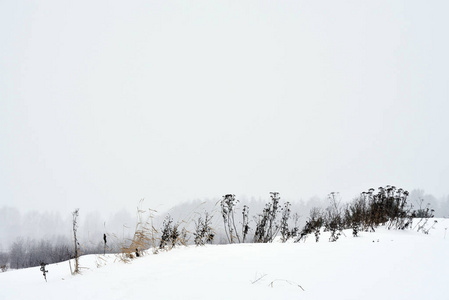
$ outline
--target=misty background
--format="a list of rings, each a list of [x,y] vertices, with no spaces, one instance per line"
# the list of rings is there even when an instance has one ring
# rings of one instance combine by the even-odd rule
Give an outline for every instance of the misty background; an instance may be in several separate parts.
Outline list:
[[[78,222],[79,226],[78,235],[83,249],[94,249],[101,252],[103,248],[103,234],[107,235],[112,250],[118,250],[118,248],[112,248],[126,243],[132,238],[136,228],[137,216],[137,209],[144,211],[143,215],[151,218],[151,224],[160,233],[162,229],[164,220],[169,214],[175,222],[186,228],[190,233],[194,232],[195,221],[206,212],[212,216],[212,227],[217,235],[214,243],[227,243],[223,230],[223,221],[219,202],[222,198],[211,199],[195,200],[181,203],[166,211],[157,211],[148,207],[145,201],[137,203],[134,211],[121,210],[107,215],[104,211],[80,211]],[[31,211],[23,214],[15,207],[1,207],[0,212],[0,232],[2,232],[0,243],[0,252],[7,252],[13,243],[20,241],[28,242],[51,241],[56,244],[61,243],[71,245],[73,233],[72,228],[72,214],[63,215],[59,212],[47,212]],[[424,209],[428,207],[434,210],[434,216],[438,218],[449,218],[449,196],[442,198],[438,198],[421,190],[414,190],[409,193],[408,202],[415,209]],[[310,210],[314,208],[326,209],[330,203],[328,198],[313,197],[305,201],[301,200],[291,202],[292,217],[295,213],[299,218],[296,225],[302,227],[308,219]],[[242,210],[244,205],[249,206],[250,224],[251,228],[250,235],[253,234],[254,227],[258,216],[269,201],[269,196],[262,198],[246,197],[240,198],[236,211],[237,225],[242,223]],[[351,201],[345,201],[338,194],[337,198],[342,208]],[[282,205],[289,200],[281,198]],[[294,218],[290,221],[295,222]]]
[[[294,201],[300,210],[307,210],[309,199],[325,202],[329,192],[339,192],[343,201],[349,201],[366,189],[391,184],[409,190],[420,189],[413,201],[421,197],[434,204],[437,216],[448,216],[449,148],[449,83],[448,3],[443,1],[203,1],[1,1],[0,6],[0,248],[5,249],[16,238],[71,237],[71,211],[80,207],[80,232],[86,244],[105,232],[125,236],[135,224],[135,211],[140,199],[145,199],[145,206],[164,213],[173,207],[172,214],[186,215],[205,201],[213,206],[224,194],[233,193],[243,201],[267,201],[269,191],[279,191],[283,200]],[[253,203],[252,214],[262,210]],[[297,211],[305,218],[309,211]]]

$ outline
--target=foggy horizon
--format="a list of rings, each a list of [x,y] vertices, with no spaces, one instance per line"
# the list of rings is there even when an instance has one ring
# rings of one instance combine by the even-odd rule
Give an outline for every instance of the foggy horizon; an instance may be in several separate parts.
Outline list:
[[[79,209],[79,235],[84,247],[96,245],[105,233],[115,242],[132,237],[137,220],[137,208],[147,215],[151,212],[152,218],[152,223],[157,229],[161,228],[163,220],[170,215],[176,223],[181,223],[190,229],[196,218],[206,211],[213,216],[213,226],[218,233],[223,223],[220,206],[218,199],[210,199],[194,200],[176,204],[168,209],[157,210],[150,206],[145,200],[139,201],[133,209],[122,209],[115,211]],[[41,211],[37,210],[23,211],[15,207],[3,206],[0,210],[0,237],[0,253],[7,250],[12,243],[22,240],[30,242],[44,240],[59,241],[57,240],[72,241],[72,212],[50,211]],[[449,197],[437,197],[422,190],[416,189],[410,191],[407,203],[413,206],[413,210],[429,208],[434,209],[433,213],[436,218],[449,218]],[[299,226],[304,225],[312,208],[318,208],[324,210],[330,203],[328,198],[313,197],[306,200],[295,200],[283,198],[281,193],[281,206],[290,201],[292,213],[299,216]],[[236,211],[239,216],[244,205],[248,205],[252,223],[263,210],[269,201],[269,195],[265,198],[245,197],[235,197],[239,201]],[[351,201],[347,199],[342,199],[337,195],[340,205],[343,210]],[[420,199],[424,200],[420,205]]]
[[[190,3],[179,1],[79,1],[72,3],[62,1],[5,1],[0,4],[0,34],[2,40],[0,62],[0,207],[17,207],[21,213],[35,210],[69,213],[75,209],[113,213],[125,208],[132,213],[142,198],[146,206],[162,211],[188,201],[217,198],[229,193],[242,197],[268,199],[270,191],[279,191],[283,199],[308,201],[313,196],[323,197],[337,191],[346,202],[372,187],[394,185],[408,190],[421,189],[439,199],[449,196],[449,166],[449,88],[447,70],[449,70],[448,3],[444,1],[386,1],[319,1],[197,1]]]
[[[17,209],[20,213],[25,214],[37,212],[42,214],[47,213],[51,214],[56,213],[64,215],[70,220],[71,214],[75,209],[80,209],[81,212],[89,213],[99,212],[104,217],[110,217],[120,211],[125,211],[134,216],[138,207],[143,205],[145,209],[149,209],[155,212],[157,215],[166,213],[172,209],[187,204],[196,203],[217,202],[222,199],[224,195],[230,193],[224,193],[226,194],[214,197],[194,198],[183,201],[178,201],[171,205],[158,204],[147,199],[143,198],[137,200],[133,203],[129,202],[120,207],[114,208],[111,207],[97,208],[88,205],[68,207],[65,209],[41,208],[32,206],[23,208],[15,205],[13,203],[0,206],[0,209],[5,208],[10,208]],[[325,194],[313,195],[307,198],[301,197],[286,197],[279,191],[282,202],[301,203],[306,203],[316,201],[327,203],[330,192]],[[439,202],[443,202],[449,199],[449,195],[435,195],[424,190],[419,188],[415,189],[404,189],[413,193],[420,193],[420,198],[425,199],[429,198],[434,199]],[[254,196],[249,196],[245,194],[236,194],[236,199],[246,202],[249,201],[257,201],[266,202],[270,199],[269,192],[264,195]],[[368,188],[351,197],[343,197],[341,192],[335,191],[342,204],[349,203],[360,196],[362,192],[368,191]],[[418,198],[414,197],[409,204],[416,206],[416,201]],[[378,187],[372,186],[371,188],[379,189]],[[402,188],[400,185],[398,188]]]

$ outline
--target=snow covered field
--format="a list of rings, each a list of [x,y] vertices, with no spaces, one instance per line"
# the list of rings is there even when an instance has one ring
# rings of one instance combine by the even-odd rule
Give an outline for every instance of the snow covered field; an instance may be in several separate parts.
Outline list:
[[[411,230],[401,231],[390,231],[379,227],[374,233],[361,232],[359,237],[354,238],[349,230],[337,242],[329,243],[326,232],[321,235],[320,242],[316,243],[313,236],[300,243],[290,243],[219,245],[182,247],[154,255],[150,253],[127,264],[121,262],[113,255],[91,255],[81,257],[80,263],[83,268],[81,275],[71,276],[68,261],[47,266],[49,272],[45,281],[38,267],[0,273],[0,299],[164,299],[377,299],[449,299],[449,235],[446,231],[449,226],[449,219],[439,219],[428,235]]]

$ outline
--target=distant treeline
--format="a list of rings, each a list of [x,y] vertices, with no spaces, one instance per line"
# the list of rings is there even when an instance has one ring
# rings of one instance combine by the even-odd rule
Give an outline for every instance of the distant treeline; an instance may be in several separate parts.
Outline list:
[[[38,266],[43,262],[47,264],[56,263],[68,260],[74,258],[74,247],[67,237],[59,236],[52,240],[45,239],[39,240],[18,238],[10,247],[9,251],[4,252],[0,252],[0,266],[7,266],[14,269],[33,267]],[[97,246],[89,245],[83,245],[81,255],[90,254],[116,253],[121,248],[117,245],[113,246],[112,243],[105,248],[103,243],[99,242]]]

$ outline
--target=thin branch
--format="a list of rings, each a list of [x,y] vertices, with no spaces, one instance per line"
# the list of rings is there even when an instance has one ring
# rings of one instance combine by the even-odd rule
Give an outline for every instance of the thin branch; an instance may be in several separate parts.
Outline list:
[[[250,282],[253,284],[257,282],[266,276],[267,276],[267,274],[263,274],[263,275],[254,281]]]
[[[287,280],[283,279],[276,279],[272,281],[269,285],[269,286],[273,287],[274,283],[274,282],[279,281],[283,281],[289,283],[290,285],[294,285],[300,288],[301,288],[302,291],[306,291],[302,288],[302,286],[292,281]]]

